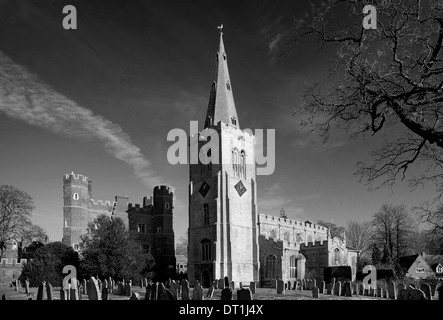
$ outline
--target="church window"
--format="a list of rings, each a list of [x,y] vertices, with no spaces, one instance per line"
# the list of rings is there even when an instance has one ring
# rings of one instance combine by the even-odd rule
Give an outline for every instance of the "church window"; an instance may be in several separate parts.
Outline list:
[[[165,203],[165,209],[170,209],[170,204],[169,203]]]
[[[64,226],[66,227],[70,227],[71,225],[70,220],[69,219],[65,219],[64,222]]]
[[[336,265],[339,265],[340,263],[340,251],[337,247],[334,251],[334,261]]]
[[[208,204],[204,204],[203,206],[204,216],[204,224],[207,225],[209,224],[209,208]]]
[[[287,232],[285,233],[284,234],[284,240],[289,242],[289,233]]]
[[[310,235],[308,237],[308,243],[312,243],[313,241],[313,237],[314,236]]]
[[[230,91],[231,90],[231,86],[229,80],[226,82],[227,91],[228,89]]]
[[[211,243],[209,240],[205,239],[206,240],[201,241],[201,255],[202,261],[210,261],[211,259]]]
[[[296,278],[297,276],[297,272],[296,268],[297,264],[297,260],[295,255],[291,255],[293,256],[290,256],[290,267],[289,271],[290,275],[290,278]]]
[[[270,237],[275,239],[276,237],[276,231],[275,230],[271,230],[270,235]]]
[[[246,158],[245,152],[243,149],[241,152],[241,178],[246,179],[246,162],[245,158]]]
[[[273,255],[271,255],[266,258],[266,262],[265,277],[268,278],[275,278],[275,271],[276,257]]]
[[[443,267],[440,263],[436,268],[436,273],[443,273]]]
[[[157,229],[157,234],[161,234],[162,233],[162,229],[163,228],[159,227]]]
[[[231,122],[233,125],[237,125],[237,121],[235,116],[234,116],[232,117],[231,118]]]
[[[227,57],[226,53],[223,53],[223,59],[226,60],[227,58]]]
[[[75,200],[79,200],[79,194],[78,193],[74,193],[73,195],[73,199]]]
[[[145,224],[137,224],[137,232],[140,233],[145,233]]]

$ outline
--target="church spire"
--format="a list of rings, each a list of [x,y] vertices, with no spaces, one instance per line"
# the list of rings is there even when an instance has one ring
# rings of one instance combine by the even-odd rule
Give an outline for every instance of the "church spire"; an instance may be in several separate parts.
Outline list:
[[[227,63],[227,57],[224,46],[223,39],[223,25],[218,27],[220,34],[220,40],[219,49],[216,55],[216,66],[214,79],[211,88],[209,102],[204,127],[206,128],[210,126],[215,125],[220,121],[224,123],[230,124],[240,128],[234,101]]]

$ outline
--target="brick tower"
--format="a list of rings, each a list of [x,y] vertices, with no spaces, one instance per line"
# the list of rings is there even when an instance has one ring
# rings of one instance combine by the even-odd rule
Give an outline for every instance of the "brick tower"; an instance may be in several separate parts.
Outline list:
[[[240,128],[234,101],[227,63],[227,56],[224,48],[222,27],[219,27],[220,31],[219,49],[216,55],[216,64],[214,80],[211,87],[204,128],[213,130],[219,138],[218,147],[203,152],[208,159],[216,159],[214,163],[205,164],[199,161],[195,163],[190,162],[189,217],[188,277],[192,285],[198,279],[206,288],[214,280],[227,276],[238,285],[239,282],[259,281],[258,220],[256,198],[256,174],[254,145],[255,139],[254,135]],[[189,140],[190,159],[195,148],[200,153],[201,149],[207,142],[208,130],[204,130]]]

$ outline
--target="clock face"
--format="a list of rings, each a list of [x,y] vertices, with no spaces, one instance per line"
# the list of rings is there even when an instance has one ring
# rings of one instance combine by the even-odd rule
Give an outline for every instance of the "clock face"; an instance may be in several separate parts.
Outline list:
[[[247,190],[243,183],[241,182],[243,181],[239,181],[234,187],[239,195],[241,197]]]
[[[199,191],[202,196],[205,197],[207,194],[210,188],[210,186],[205,182],[204,181],[200,187]]]

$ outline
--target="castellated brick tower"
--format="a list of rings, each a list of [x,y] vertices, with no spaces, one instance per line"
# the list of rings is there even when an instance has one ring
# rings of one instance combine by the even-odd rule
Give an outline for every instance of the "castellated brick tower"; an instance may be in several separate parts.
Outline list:
[[[158,271],[158,275],[160,278],[173,277],[175,274],[176,266],[174,233],[173,228],[174,188],[162,185],[163,186],[155,186],[153,198],[154,213],[153,217],[154,223],[154,245],[155,249],[154,256],[158,265],[162,266],[162,269]]]
[[[63,237],[62,242],[69,246],[76,247],[80,242],[80,236],[85,233],[87,227],[88,217],[88,204],[91,198],[91,192],[92,186],[87,177],[72,173],[64,175],[63,182],[63,197],[64,201],[63,214],[64,218],[63,225]]]

